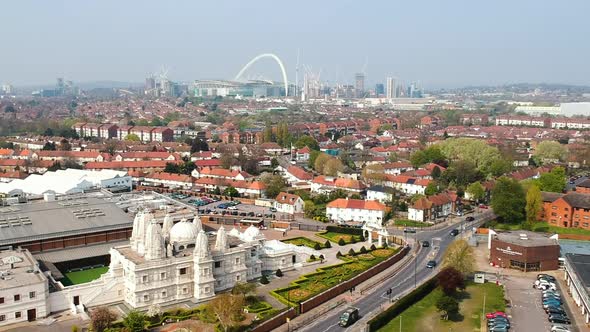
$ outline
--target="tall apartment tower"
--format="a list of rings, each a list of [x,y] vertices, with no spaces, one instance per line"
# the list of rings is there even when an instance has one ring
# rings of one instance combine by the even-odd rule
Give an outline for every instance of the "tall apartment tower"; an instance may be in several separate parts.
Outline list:
[[[364,85],[365,75],[362,73],[358,73],[356,74],[355,75],[355,93],[357,98],[361,98],[364,94]]]
[[[390,99],[395,98],[397,97],[396,90],[395,80],[391,77],[388,77],[387,79],[386,86],[387,84],[386,91],[386,98]]]

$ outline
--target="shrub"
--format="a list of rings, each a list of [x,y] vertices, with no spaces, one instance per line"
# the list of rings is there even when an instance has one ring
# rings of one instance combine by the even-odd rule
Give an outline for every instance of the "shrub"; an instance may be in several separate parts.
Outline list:
[[[320,250],[322,249],[320,244],[319,243],[315,243],[314,248],[314,250]]]
[[[375,245],[373,243],[370,248],[370,250],[376,250],[377,249]]]
[[[319,259],[324,260],[325,258],[323,254],[322,253],[319,257]]]
[[[262,277],[260,279],[260,283],[265,285],[266,284],[270,283],[269,282],[268,277],[267,279],[266,275],[262,275]]]
[[[360,252],[363,253],[363,254],[367,252],[367,250],[363,245],[360,249]]]
[[[363,242],[366,241],[366,237],[365,239],[364,235],[362,235],[359,237],[359,241]]]
[[[326,228],[327,232],[333,232],[345,234],[354,235],[361,235],[363,234],[363,230],[359,228],[348,227],[332,226],[327,226]]]
[[[341,252],[339,250],[336,254],[336,256],[337,258],[342,256]]]
[[[325,248],[331,248],[331,242],[328,240],[327,239],[324,245]]]
[[[388,246],[387,242],[385,241],[383,241],[383,245],[382,246],[383,248],[387,248]]]
[[[315,261],[316,259],[315,255],[311,254],[313,255],[310,255],[309,260],[311,261]]]
[[[344,239],[342,238],[340,238],[338,242],[338,243],[340,246],[344,246],[346,243]]]
[[[348,255],[353,256],[356,254],[354,250],[354,249],[351,248],[348,253]]]
[[[282,269],[277,269],[276,274],[277,277],[282,277],[283,275],[282,271],[280,270]]]
[[[357,244],[357,240],[355,236],[352,236],[351,239],[351,243],[355,244],[356,242]]]
[[[73,325],[71,328],[71,331],[74,332],[78,332],[78,327],[77,325]]]

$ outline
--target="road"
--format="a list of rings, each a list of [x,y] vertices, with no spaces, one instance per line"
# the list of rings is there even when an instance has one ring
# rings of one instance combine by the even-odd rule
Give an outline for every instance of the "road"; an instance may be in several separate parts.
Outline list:
[[[415,234],[407,234],[411,237],[415,237],[418,244],[426,240],[433,242],[432,239],[439,238],[439,241],[435,241],[434,246],[420,248],[420,250],[416,258],[405,266],[396,274],[376,287],[372,292],[365,295],[351,305],[360,309],[361,320],[344,331],[358,331],[362,329],[366,320],[364,319],[375,314],[380,311],[381,306],[389,301],[389,297],[385,292],[391,288],[392,292],[391,298],[396,298],[415,287],[434,275],[435,270],[426,268],[426,263],[430,260],[434,260],[439,263],[442,255],[450,243],[455,239],[461,237],[463,233],[459,234],[456,238],[450,235],[450,231],[455,228],[459,228],[457,223],[437,230],[429,230],[419,231]],[[337,325],[339,317],[345,308],[341,308],[328,313],[320,319],[317,320],[300,329],[300,331],[343,331],[343,328]],[[476,216],[474,221],[469,223],[464,223],[466,230],[470,227],[476,227],[482,224],[485,218],[492,216],[493,212],[488,210]],[[439,247],[438,251],[435,246]]]

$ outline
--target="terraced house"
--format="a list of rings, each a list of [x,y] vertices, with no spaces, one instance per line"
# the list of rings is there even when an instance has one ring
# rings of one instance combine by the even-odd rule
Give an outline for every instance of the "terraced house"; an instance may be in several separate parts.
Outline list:
[[[566,194],[547,192],[542,192],[543,204],[543,208],[540,215],[540,219],[548,223],[553,226],[568,228],[577,228],[590,229],[590,194],[579,193],[575,192],[570,192]]]

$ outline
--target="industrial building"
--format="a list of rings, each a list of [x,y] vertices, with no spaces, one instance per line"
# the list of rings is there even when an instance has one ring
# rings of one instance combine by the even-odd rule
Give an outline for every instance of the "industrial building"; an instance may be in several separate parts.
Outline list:
[[[192,86],[195,97],[212,97],[219,96],[223,97],[230,96],[255,97],[277,97],[286,95],[284,87],[271,81],[261,80],[251,80],[246,82],[242,82],[221,80],[196,80]]]

